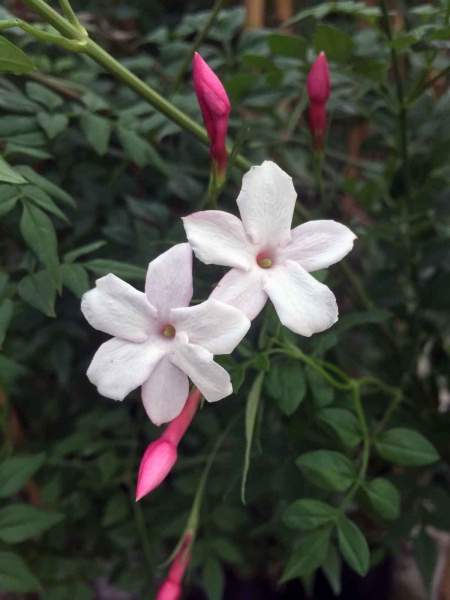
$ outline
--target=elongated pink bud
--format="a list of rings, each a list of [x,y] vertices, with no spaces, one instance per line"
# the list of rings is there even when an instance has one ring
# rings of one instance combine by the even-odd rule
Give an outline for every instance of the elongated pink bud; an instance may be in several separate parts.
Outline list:
[[[308,96],[310,100],[309,117],[309,124],[313,140],[313,148],[317,156],[323,153],[327,123],[326,103],[330,95],[330,75],[327,61],[325,53],[321,52],[311,68],[307,80],[307,86]]]
[[[183,409],[179,415],[169,424],[160,438],[149,445],[145,452],[141,461],[139,469],[136,496],[136,502],[160,485],[170,472],[177,460],[177,447],[181,439],[189,425],[198,407],[201,397],[199,390],[194,390],[189,396]]]
[[[194,86],[197,97],[208,134],[211,141],[210,152],[210,156],[216,163],[217,172],[219,177],[223,177],[225,173],[227,160],[226,141],[226,137],[228,128],[228,122],[231,109],[230,102],[223,86],[219,79],[198,53],[195,53],[193,64],[193,70]]]
[[[177,600],[181,597],[182,591],[181,583],[190,560],[190,547],[193,536],[193,531],[188,531],[169,571],[168,576],[159,589],[156,600]]]
[[[136,494],[136,502],[160,485],[160,484],[167,476],[171,470],[177,459],[177,447],[170,442],[165,440],[161,438],[150,444],[144,454],[139,469],[138,480]]]
[[[307,80],[307,86],[308,96],[311,103],[324,103],[329,99],[331,83],[330,82],[330,76],[328,64],[325,53],[322,51],[310,69]]]

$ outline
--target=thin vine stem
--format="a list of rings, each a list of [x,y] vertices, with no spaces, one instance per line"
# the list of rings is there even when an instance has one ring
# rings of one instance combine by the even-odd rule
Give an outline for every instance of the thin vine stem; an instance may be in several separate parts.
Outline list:
[[[61,33],[65,37],[70,41],[83,42],[81,51],[92,59],[121,81],[160,112],[204,144],[209,145],[210,141],[205,128],[192,119],[144,82],[97,44],[76,27],[63,17],[43,0],[24,0],[25,4]],[[237,155],[235,163],[238,167],[245,171],[250,169],[251,163],[241,155]],[[232,154],[232,148],[227,148],[228,153]]]
[[[171,95],[176,92],[189,66],[196,51],[203,41],[212,27],[223,4],[224,0],[216,0],[202,29],[198,31],[198,32],[188,52],[186,52],[184,59],[178,71],[174,77],[169,87],[168,94]]]
[[[363,441],[361,457],[361,463],[357,478],[356,480],[346,495],[339,509],[342,514],[350,502],[363,484],[366,478],[370,455],[371,440],[365,415],[361,400],[360,385],[358,381],[352,381],[352,396],[354,405],[354,409],[357,417],[362,436]]]

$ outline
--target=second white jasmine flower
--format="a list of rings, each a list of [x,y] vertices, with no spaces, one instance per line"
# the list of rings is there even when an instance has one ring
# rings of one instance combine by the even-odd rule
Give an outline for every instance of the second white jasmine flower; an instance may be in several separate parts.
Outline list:
[[[144,294],[112,274],[96,280],[96,288],[84,294],[81,310],[91,326],[115,337],[100,346],[87,371],[88,378],[96,385],[100,394],[115,400],[121,400],[134,389],[142,385],[142,401],[150,419],[157,425],[173,420],[182,411],[189,392],[188,376],[209,402],[217,401],[233,393],[229,374],[213,360],[213,354],[230,354],[250,328],[250,322],[240,310],[214,299],[210,299],[196,306],[188,307],[193,294],[192,271],[192,251],[189,244],[178,244],[149,263]]]
[[[291,178],[273,162],[267,160],[260,166],[254,167],[244,176],[242,188],[237,201],[242,221],[233,215],[222,211],[204,211],[195,213],[183,219],[187,237],[198,259],[205,263],[232,267],[215,288],[211,297],[239,308],[252,320],[256,317],[270,297],[282,323],[291,330],[306,337],[331,327],[339,316],[335,297],[329,288],[316,280],[310,273],[330,266],[343,258],[352,248],[356,237],[347,227],[332,220],[320,220],[307,222],[290,231],[297,194]]]

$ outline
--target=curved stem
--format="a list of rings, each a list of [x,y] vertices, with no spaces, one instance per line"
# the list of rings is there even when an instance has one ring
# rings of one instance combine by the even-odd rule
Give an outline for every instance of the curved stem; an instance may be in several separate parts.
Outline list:
[[[186,54],[180,68],[170,84],[168,94],[170,95],[176,92],[185,73],[189,66],[196,51],[203,41],[213,25],[216,18],[223,4],[223,0],[216,0],[216,1],[202,29],[198,31],[198,32],[189,50]]]
[[[121,81],[160,112],[203,143],[209,146],[209,138],[205,128],[189,117],[136,76],[91,39],[87,38],[85,34],[66,20],[61,15],[42,0],[24,0],[25,4],[32,9],[61,33],[70,40],[83,41],[83,52]],[[235,161],[239,168],[245,171],[250,169],[251,163],[239,154]],[[227,148],[228,155],[232,152],[232,148]]]
[[[340,511],[343,512],[364,482],[366,477],[370,454],[371,441],[364,411],[361,401],[360,390],[360,386],[357,381],[352,382],[354,408],[358,421],[360,427],[363,440],[363,444],[361,456],[361,464],[357,479],[346,495],[340,507]]]

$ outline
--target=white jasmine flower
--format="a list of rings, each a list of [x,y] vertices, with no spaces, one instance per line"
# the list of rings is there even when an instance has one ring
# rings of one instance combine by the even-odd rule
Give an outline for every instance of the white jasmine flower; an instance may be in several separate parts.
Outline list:
[[[210,297],[225,302],[242,310],[250,319],[254,319],[263,308],[268,298],[272,300],[281,322],[292,331],[308,337],[329,328],[337,320],[338,311],[335,297],[328,287],[320,283],[308,273],[328,267],[342,259],[352,248],[356,237],[347,227],[332,220],[320,220],[308,222],[290,230],[297,196],[291,178],[274,163],[266,160],[261,166],[254,167],[244,176],[242,188],[237,201],[242,219],[221,211],[204,211],[195,213],[183,219],[187,237],[198,259],[205,263],[233,267],[219,283]]]
[[[144,294],[112,274],[96,280],[96,288],[84,294],[81,310],[91,326],[115,337],[100,346],[87,371],[88,378],[96,385],[100,394],[115,400],[121,400],[134,389],[142,385],[142,401],[149,417],[157,425],[170,421],[179,415],[186,401],[189,391],[188,376],[209,402],[217,401],[233,393],[229,374],[213,360],[213,354],[229,354],[249,330],[250,323],[243,313],[229,305],[212,298],[196,306],[188,307],[193,294],[192,271],[192,251],[188,243],[176,245],[149,264]]]

